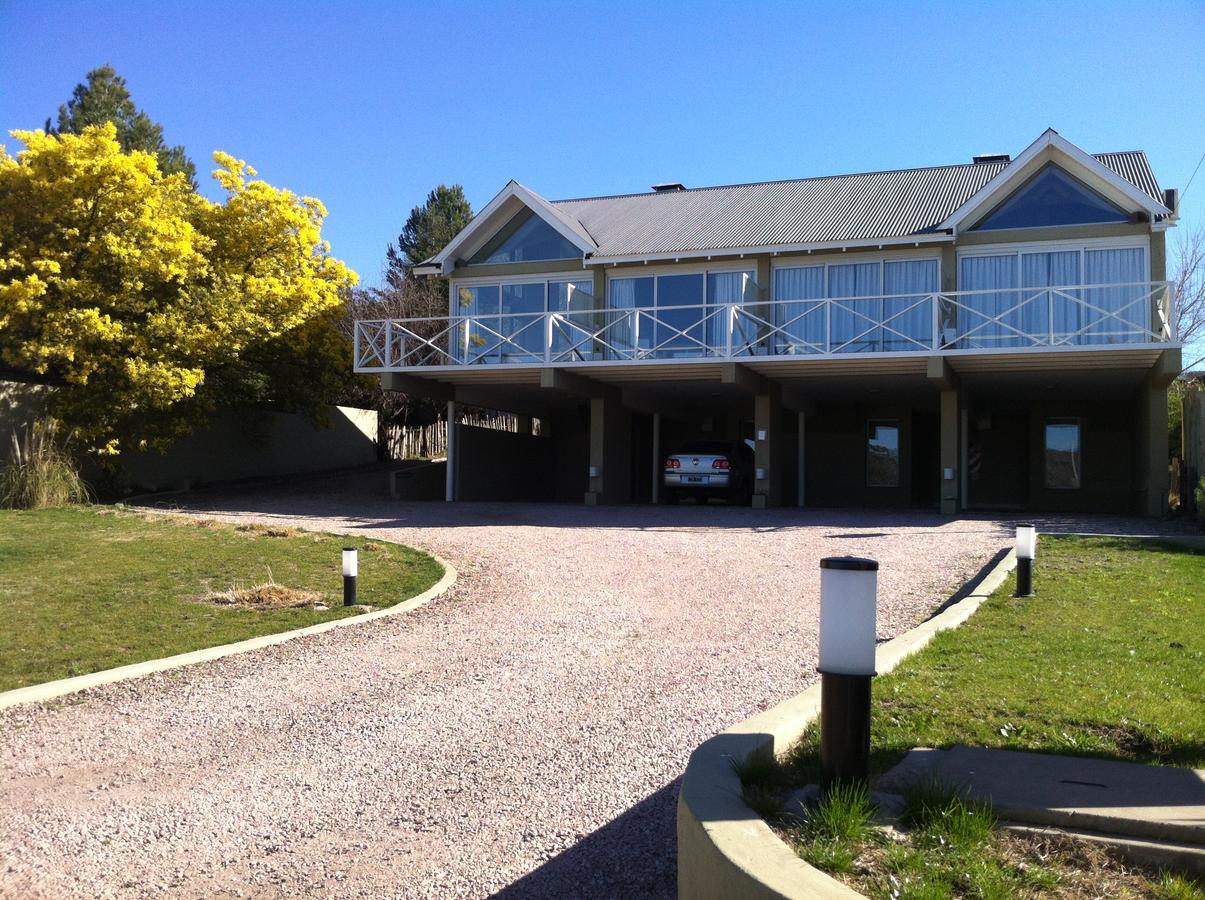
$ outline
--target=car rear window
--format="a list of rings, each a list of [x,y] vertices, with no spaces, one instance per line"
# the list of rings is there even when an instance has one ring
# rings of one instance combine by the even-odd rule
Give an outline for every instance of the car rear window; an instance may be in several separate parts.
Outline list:
[[[687,454],[726,454],[731,452],[731,446],[722,442],[691,442],[683,445],[677,452]]]

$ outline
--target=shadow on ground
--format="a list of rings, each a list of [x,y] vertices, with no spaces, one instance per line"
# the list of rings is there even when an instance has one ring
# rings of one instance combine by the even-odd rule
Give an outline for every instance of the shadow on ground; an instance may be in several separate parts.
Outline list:
[[[681,779],[676,779],[534,870],[493,895],[496,900],[525,900],[529,898],[574,898],[578,900],[601,900],[605,898],[674,898],[677,890],[676,807]]]

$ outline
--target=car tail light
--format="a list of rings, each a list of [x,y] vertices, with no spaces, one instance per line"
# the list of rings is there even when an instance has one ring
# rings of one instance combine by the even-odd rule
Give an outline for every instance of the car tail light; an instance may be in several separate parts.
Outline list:
[[[725,470],[730,469],[730,461],[725,458],[718,458],[713,461],[712,468],[717,469],[723,469]]]
[[[681,462],[677,458],[671,457],[666,459],[665,468],[670,469],[677,469],[681,467]]]

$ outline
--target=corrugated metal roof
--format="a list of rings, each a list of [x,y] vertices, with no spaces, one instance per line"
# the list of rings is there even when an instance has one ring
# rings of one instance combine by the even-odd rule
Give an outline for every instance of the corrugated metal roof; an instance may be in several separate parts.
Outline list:
[[[555,210],[579,222],[599,246],[593,258],[629,256],[902,237],[928,234],[1006,166],[1002,161],[820,177],[804,179],[554,201]],[[1097,154],[1097,160],[1159,202],[1163,197],[1144,153],[1130,152]]]

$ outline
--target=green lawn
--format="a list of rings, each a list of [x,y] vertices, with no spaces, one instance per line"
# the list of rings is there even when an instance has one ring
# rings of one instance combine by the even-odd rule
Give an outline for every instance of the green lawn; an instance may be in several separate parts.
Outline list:
[[[208,647],[361,613],[342,607],[341,547],[354,546],[360,550],[358,597],[360,604],[387,607],[420,593],[441,578],[444,570],[433,558],[409,548],[346,536],[232,526],[103,507],[81,507],[38,511],[0,511],[0,691]],[[287,609],[256,610],[195,602],[201,594],[268,582],[320,593],[329,610]]]
[[[872,730],[872,769],[883,773],[916,745],[942,748],[963,744],[1191,767],[1205,767],[1205,554],[1173,546],[1126,539],[1042,536],[1035,566],[1035,598],[1014,599],[1012,577],[961,628],[938,635],[927,647],[875,682]],[[746,798],[780,827],[804,858],[845,878],[871,897],[1094,896],[1205,897],[1198,883],[1170,876],[1126,878],[1122,864],[1082,845],[1035,842],[994,830],[992,812],[952,797],[938,798],[910,818],[901,842],[886,841],[861,824],[861,813],[822,811],[803,821],[779,818],[779,798],[785,790],[818,781],[818,728],[814,726],[780,765],[743,773]],[[956,831],[969,823],[967,836]]]
[[[1015,584],[1012,577],[961,628],[943,633],[888,675],[875,679],[872,742],[876,770],[886,770],[914,746],[946,747],[962,744],[1198,767],[1205,763],[1205,553],[1129,539],[1042,536],[1035,566],[1035,594],[1031,599],[1013,599]],[[794,756],[802,778],[813,777],[819,732],[813,728]]]

